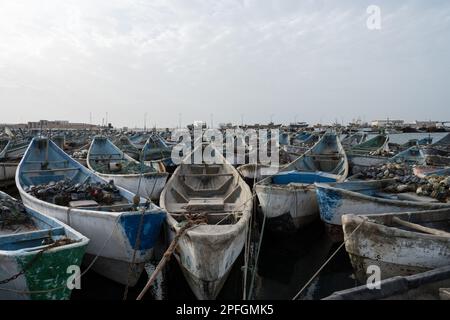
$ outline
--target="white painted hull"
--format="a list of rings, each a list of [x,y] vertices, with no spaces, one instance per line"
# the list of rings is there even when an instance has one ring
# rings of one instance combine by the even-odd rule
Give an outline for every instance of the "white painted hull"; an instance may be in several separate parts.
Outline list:
[[[214,300],[217,296],[222,288],[234,263],[239,256],[244,246],[246,233],[246,226],[248,219],[242,218],[243,220],[234,225],[225,226],[203,225],[197,227],[187,232],[187,236],[181,236],[175,256],[192,290],[198,299],[203,300]],[[173,223],[169,222],[169,238],[171,242],[179,229],[172,218],[168,217]]]
[[[162,193],[160,202],[162,207],[168,212],[167,221],[167,232],[169,240],[173,240],[183,224],[174,219],[183,215],[189,215],[192,211],[204,216],[207,221],[193,227],[180,237],[175,254],[177,260],[192,290],[198,299],[205,300],[216,299],[234,264],[241,253],[245,243],[253,205],[252,197],[250,189],[231,165],[222,165],[209,175],[213,176],[207,190],[201,180],[206,176],[206,165],[203,172],[194,171],[189,164],[181,164],[175,171]],[[189,181],[190,185],[184,183],[189,174],[196,179],[196,183]],[[222,207],[218,208],[216,202],[223,201]],[[199,205],[194,205],[199,199],[204,202]],[[209,207],[209,200],[213,200],[213,205]],[[189,193],[182,193],[188,189]],[[188,204],[193,205],[190,210]],[[226,222],[231,218],[232,222]],[[196,192],[193,188],[198,188]]]
[[[142,176],[137,174],[129,175],[115,175],[101,174],[97,172],[96,173],[98,176],[108,181],[113,180],[116,185],[125,189],[146,199],[150,198],[153,201],[158,200],[165,185],[168,177],[168,173],[149,173]]]
[[[295,229],[302,228],[310,223],[319,216],[319,210],[316,198],[315,186],[303,184],[296,184],[294,185],[283,186],[271,185],[256,185],[256,192],[264,215],[269,219],[273,219],[278,218],[284,215],[288,215]],[[286,226],[289,228],[292,226]]]
[[[398,212],[415,211],[450,207],[450,204],[416,202],[410,201],[392,200],[372,197],[354,192],[351,193],[338,190],[330,190],[333,194],[331,197],[328,190],[319,188],[317,189],[318,199],[320,206],[320,218],[327,224],[335,225],[340,227],[342,224],[341,219],[344,214],[352,214],[369,215],[390,212],[394,213]]]
[[[237,169],[241,176],[249,182],[256,180],[257,182],[278,172],[280,168],[276,166],[259,165],[251,164],[246,164],[238,167]]]
[[[181,264],[178,256],[176,256],[178,262],[180,266],[184,276],[190,287],[197,299],[202,300],[215,300],[223,287],[225,283],[231,269],[223,276],[214,281],[205,281],[197,277],[191,272],[185,268],[183,264]]]
[[[450,239],[447,237],[437,236],[403,230],[398,228],[390,227],[368,221],[361,224],[362,218],[352,215],[344,215],[342,219],[344,235],[348,239],[345,244],[348,253],[358,279],[363,283],[368,276],[366,272],[368,267],[371,265],[379,266],[381,271],[381,278],[385,279],[397,276],[404,276],[413,274],[448,265],[450,265]],[[350,238],[350,234],[360,225],[360,226]],[[404,220],[409,219],[406,214]]]
[[[99,255],[103,263],[94,263],[93,270],[113,280],[123,284],[127,284],[127,274],[114,274],[113,270],[123,271],[122,263],[126,263],[127,265],[133,261],[133,256],[134,248],[132,248],[123,230],[118,223],[120,216],[126,213],[122,213],[102,212],[74,209],[69,210],[69,208],[56,205],[39,200],[31,196],[20,188],[20,195],[25,206],[43,214],[54,218],[68,225],[90,239],[89,243],[86,250],[87,254],[95,256]],[[152,251],[136,251],[135,264],[142,264],[152,257]],[[132,268],[133,273],[142,272],[144,266]],[[129,279],[137,279],[139,274],[132,274]],[[135,282],[130,282],[131,287],[135,285]],[[114,264],[119,261],[119,265]]]

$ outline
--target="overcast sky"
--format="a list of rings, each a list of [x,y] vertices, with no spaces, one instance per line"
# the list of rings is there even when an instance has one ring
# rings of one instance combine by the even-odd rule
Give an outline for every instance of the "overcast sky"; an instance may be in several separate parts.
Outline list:
[[[287,122],[304,120],[310,123],[340,121],[347,122],[359,117],[364,120],[379,118],[429,119],[450,120],[450,1],[381,1],[221,0],[200,1],[196,0],[76,0],[72,1],[54,0],[0,0],[0,88],[1,122],[23,122],[44,119],[66,119],[76,122],[89,122],[91,111],[94,123],[100,123],[108,111],[109,121],[118,126],[142,126],[147,112],[147,126],[177,126],[180,113],[183,124],[198,120],[210,121],[212,113],[214,123],[227,122],[241,123],[241,113],[246,123]],[[369,30],[365,24],[369,16],[365,9],[372,4],[381,7],[381,30]]]

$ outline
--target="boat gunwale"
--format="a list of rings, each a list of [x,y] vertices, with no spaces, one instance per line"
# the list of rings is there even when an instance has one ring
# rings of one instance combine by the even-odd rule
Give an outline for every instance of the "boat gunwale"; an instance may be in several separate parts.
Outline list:
[[[351,198],[356,198],[378,202],[398,205],[403,206],[424,207],[422,208],[431,207],[429,209],[450,208],[450,203],[442,203],[438,202],[434,203],[428,203],[416,201],[406,200],[399,200],[382,198],[366,195],[362,193],[332,186],[328,183],[314,183],[315,187],[320,189],[320,188],[333,191],[342,193]],[[393,179],[383,179],[381,180],[355,181],[347,181],[349,182],[354,183],[381,182],[387,182],[395,180]]]
[[[437,235],[402,229],[394,226],[389,226],[381,222],[373,221],[370,219],[373,217],[395,217],[407,215],[420,214],[424,214],[434,210],[422,210],[424,211],[391,213],[375,214],[368,215],[352,214],[344,214],[341,218],[343,227],[344,225],[344,219],[346,225],[354,223],[356,227],[361,224],[359,231],[360,233],[362,228],[364,228],[364,225],[369,225],[369,228],[374,228],[378,231],[377,236],[381,236],[380,232],[385,236],[402,238],[411,239],[415,239],[419,238],[423,239],[444,240],[450,243],[450,236]],[[450,221],[450,209],[437,209],[441,212],[444,211],[448,211],[449,221]],[[357,228],[352,228],[352,231],[356,229]],[[346,240],[349,241],[350,237]]]

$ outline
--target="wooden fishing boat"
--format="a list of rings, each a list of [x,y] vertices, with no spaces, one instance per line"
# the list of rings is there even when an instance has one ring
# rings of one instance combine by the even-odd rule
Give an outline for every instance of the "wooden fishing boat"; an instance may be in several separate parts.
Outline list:
[[[405,163],[409,165],[421,165],[425,164],[426,158],[421,148],[416,146],[413,146],[405,150],[390,158],[388,161],[389,162]]]
[[[268,226],[275,231],[286,232],[293,232],[308,224],[318,217],[319,211],[315,191],[314,182],[337,181],[342,181],[348,176],[348,164],[345,152],[336,134],[334,133],[326,133],[319,141],[316,145],[295,161],[282,168],[279,173],[271,177],[265,179],[256,184],[256,192],[263,212],[266,216],[268,220]]]
[[[349,148],[362,143],[366,141],[367,139],[367,133],[363,132],[355,132],[357,133],[350,134],[345,137],[341,140],[341,144],[342,144],[344,148]]]
[[[151,163],[159,165],[159,168],[150,167],[133,159],[124,153],[109,140],[106,137],[98,136],[93,139],[87,157],[87,164],[89,169],[93,171],[102,178],[108,181],[112,180],[117,185],[127,190],[144,198],[154,200],[158,200],[168,178],[168,174],[160,163]]]
[[[357,279],[364,283],[368,277],[367,268],[372,265],[378,266],[381,271],[380,275],[383,280],[396,276],[404,276],[418,273],[450,265],[450,208],[444,209],[397,213],[397,212],[372,215],[368,216],[347,214],[342,217],[342,222],[344,234],[346,240],[345,245],[355,272]]]
[[[255,182],[258,182],[262,180],[279,172],[280,168],[279,166],[275,166],[259,164],[246,164],[238,167],[237,169],[239,173],[244,179],[244,180],[251,188]]]
[[[450,207],[449,203],[442,203],[430,197],[420,196],[414,192],[392,193],[383,192],[386,187],[395,183],[395,179],[387,179],[383,180],[357,181],[349,181],[341,183],[315,183],[320,212],[320,216],[326,227],[331,239],[335,241],[342,241],[342,226],[341,219],[344,214],[361,214],[370,215],[388,212],[401,212],[427,210]]]
[[[140,150],[142,150],[147,142],[150,135],[149,133],[137,133],[135,134],[129,138],[131,143],[135,146]]]
[[[12,159],[8,157],[8,150],[14,142],[9,139],[2,139],[0,142],[0,187],[6,187],[14,184],[14,180],[16,171],[19,163],[19,159],[14,158]]]
[[[140,159],[141,152],[130,140],[126,135],[122,135],[112,143],[116,146],[123,152],[135,160],[139,161]]]
[[[176,166],[172,160],[172,152],[163,139],[156,134],[151,134],[142,150],[142,155],[144,163],[148,164],[153,161],[158,161],[162,162],[168,173],[173,173],[176,168]]]
[[[436,149],[448,152],[450,152],[450,133],[435,143],[432,144],[431,147]]]
[[[312,134],[313,133],[302,131],[298,133],[297,133],[292,140],[292,145],[301,145],[306,141],[309,139]]]
[[[104,180],[71,158],[52,142],[45,138],[34,138],[26,152],[20,164],[16,174],[16,184],[24,204],[26,207],[57,219],[70,226],[90,239],[86,257],[87,262],[94,260],[93,270],[106,277],[120,283],[133,286],[137,281],[143,270],[145,262],[152,257],[153,248],[166,215],[165,211],[142,198],[137,197],[132,193],[114,185]]]
[[[221,155],[222,164],[193,164],[185,159],[171,177],[161,195],[160,205],[168,212],[167,222],[169,236],[171,241],[183,225],[191,219],[203,219],[204,223],[189,230],[181,237],[175,256],[192,290],[198,299],[215,299],[220,291],[234,263],[240,254],[246,240],[246,234],[252,210],[252,194],[249,188],[232,165],[226,162]]]
[[[298,143],[294,145],[287,145],[283,146],[281,150],[287,154],[289,162],[293,162],[301,156],[308,150],[318,142],[320,138],[320,135],[316,134],[310,134],[302,143]]]
[[[387,149],[389,138],[387,135],[378,135],[362,143],[352,147],[348,149],[347,154],[350,167],[353,174],[355,174],[368,167],[378,166],[384,163],[388,160],[388,157],[382,155]]]
[[[0,300],[52,300],[69,299],[72,291],[66,286],[69,275],[68,270],[69,266],[80,266],[89,240],[84,236],[60,222],[36,211],[25,207],[15,199],[0,191],[0,202],[2,207],[0,211]]]
[[[444,289],[450,287],[450,266],[445,266],[413,275],[407,276],[397,276],[380,281],[380,290],[376,289],[370,288],[365,284],[357,287],[335,292],[322,300],[449,300],[444,297],[449,293],[448,289]]]
[[[0,159],[8,160],[9,161],[20,160],[25,152],[30,142],[30,138],[25,138],[23,139],[15,139],[11,140],[8,144],[2,151],[0,154]]]

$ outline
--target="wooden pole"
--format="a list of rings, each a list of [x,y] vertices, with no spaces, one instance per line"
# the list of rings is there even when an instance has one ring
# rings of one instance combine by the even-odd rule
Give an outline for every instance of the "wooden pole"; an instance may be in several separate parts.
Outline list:
[[[415,230],[434,235],[439,236],[450,237],[450,233],[449,233],[435,229],[426,227],[413,223],[405,221],[397,217],[392,217],[392,221],[398,224]]]
[[[164,254],[163,257],[158,264],[148,281],[144,288],[139,295],[136,300],[142,300],[142,299],[148,290],[155,280],[159,272],[161,272],[164,267],[166,264],[170,259],[178,244],[178,242],[181,237],[193,224],[190,220],[189,222],[188,222],[180,229],[171,243],[169,247]]]

